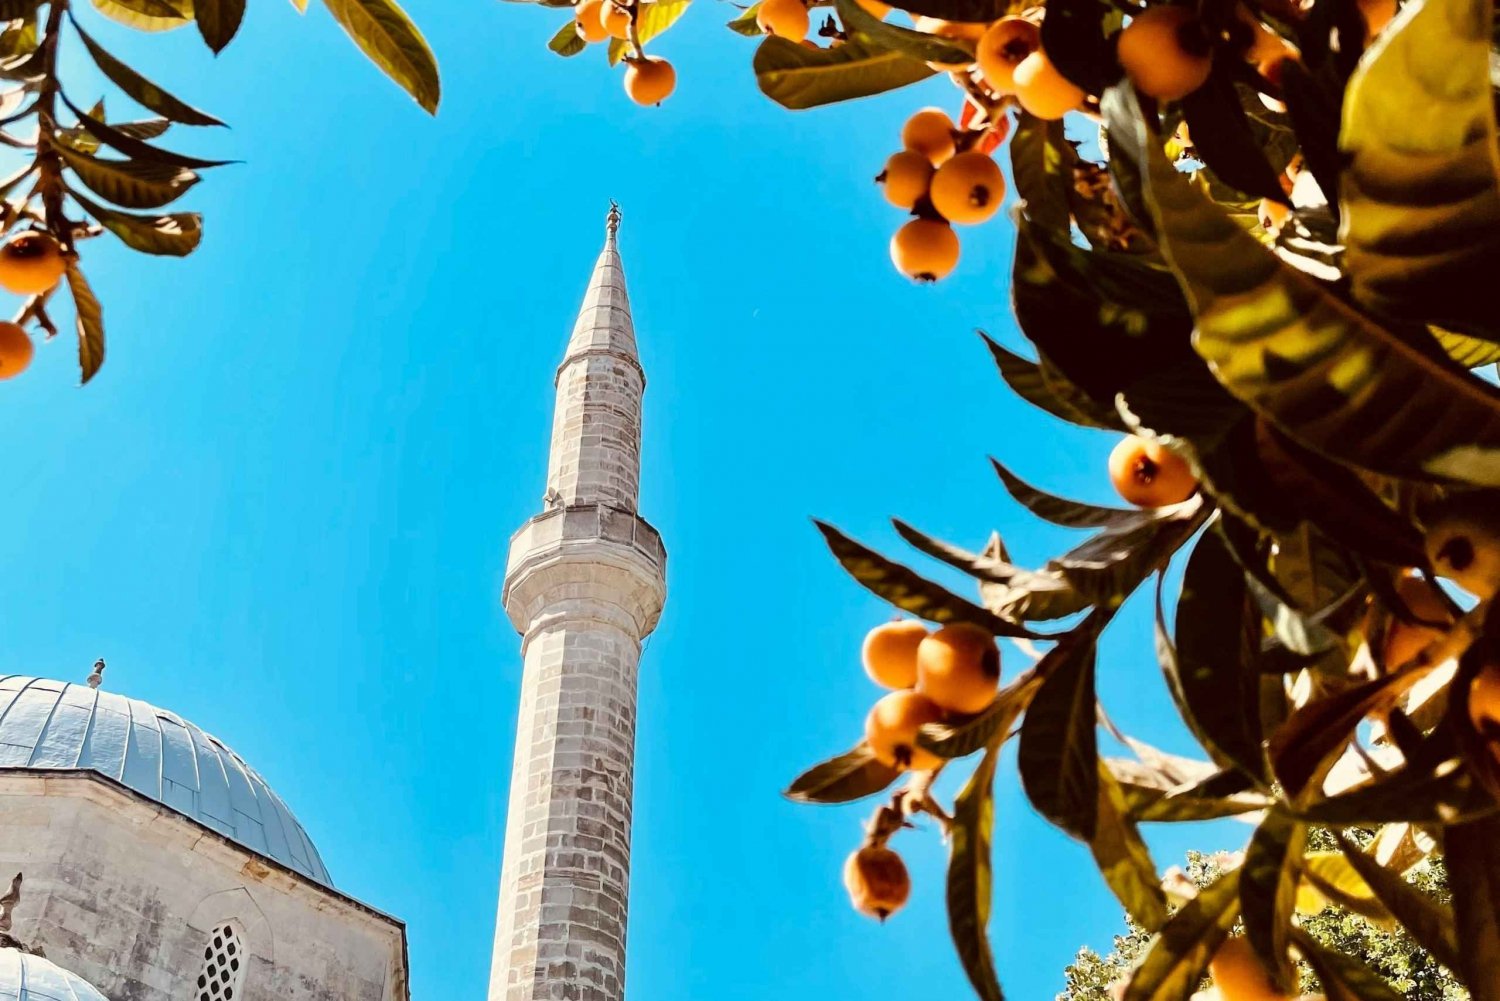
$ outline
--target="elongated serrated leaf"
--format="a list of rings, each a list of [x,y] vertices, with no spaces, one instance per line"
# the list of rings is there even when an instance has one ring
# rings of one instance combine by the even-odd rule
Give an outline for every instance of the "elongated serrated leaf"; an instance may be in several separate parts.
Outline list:
[[[1017,765],[1024,789],[1034,808],[1055,825],[1086,843],[1094,838],[1099,797],[1095,683],[1095,643],[1107,616],[1096,611],[1060,641],[1052,661],[1041,674],[1043,681],[1032,698],[1022,726]]]
[[[1235,72],[1226,61],[1215,61],[1207,82],[1182,99],[1181,107],[1192,136],[1194,150],[1218,180],[1254,198],[1269,198],[1285,203],[1286,197],[1280,185],[1279,176],[1266,157],[1263,144],[1252,130],[1235,85]]]
[[[1500,320],[1493,307],[1492,280],[1500,266],[1500,180],[1497,176],[1497,134],[1490,76],[1492,6],[1485,0],[1422,0],[1406,4],[1398,18],[1383,30],[1348,82],[1338,143],[1347,160],[1339,188],[1347,269],[1355,299],[1377,314],[1415,323],[1430,323],[1500,341]]]
[[[857,40],[830,48],[809,48],[787,38],[769,36],[757,48],[752,64],[760,90],[783,107],[798,110],[869,96],[906,86],[932,76],[935,71],[924,62],[894,51],[878,49]]]
[[[1395,923],[1395,918],[1341,852],[1306,852],[1301,863],[1302,875],[1307,884],[1333,904],[1351,911],[1374,922],[1388,927]]]
[[[1176,551],[1196,532],[1210,512],[1199,495],[1179,504],[1137,514],[1134,520],[1124,520],[1105,528],[1078,547],[1049,562],[1046,569],[1057,573],[1089,601],[1102,607],[1117,607],[1152,574],[1164,568]]]
[[[325,6],[358,47],[391,79],[404,89],[424,110],[435,114],[441,97],[441,87],[436,60],[422,35],[406,13],[392,0],[324,0]]]
[[[29,18],[33,15],[40,4],[40,0],[0,0],[0,20],[13,21],[25,18]]]
[[[1400,996],[1377,974],[1366,966],[1359,958],[1334,949],[1326,949],[1302,928],[1294,928],[1291,934],[1300,954],[1316,975],[1328,1001],[1401,1001]]]
[[[993,355],[1003,379],[1016,394],[1029,403],[1063,420],[1085,427],[1124,431],[1125,427],[1113,408],[1105,409],[1059,376],[1048,377],[1044,362],[1031,362],[1009,351],[981,331],[981,336]]]
[[[76,192],[70,192],[73,198],[92,216],[128,246],[141,252],[161,256],[186,256],[195,250],[202,238],[202,221],[199,213],[171,213],[155,216],[138,215],[109,209],[92,202]]]
[[[688,10],[689,0],[655,0],[639,5],[636,21],[636,33],[640,43],[644,44],[666,32]],[[615,65],[628,53],[628,43],[620,39],[612,39],[607,51],[609,65]]]
[[[1249,842],[1241,870],[1240,895],[1245,934],[1256,953],[1284,990],[1296,984],[1287,950],[1299,879],[1299,865],[1306,838],[1306,826],[1281,811],[1273,810],[1268,812]]]
[[[1287,265],[1199,192],[1167,162],[1129,87],[1113,87],[1104,97],[1113,154],[1144,163],[1160,244],[1194,305],[1196,320],[1193,343],[1223,386],[1303,443],[1339,461],[1398,477],[1500,485],[1500,390],[1362,316],[1308,276]]]
[[[945,759],[962,758],[1006,738],[1015,722],[1027,708],[1042,680],[1037,667],[1024,672],[1001,689],[991,706],[971,718],[960,722],[929,724],[922,727],[917,738],[918,745]]]
[[[1488,340],[1457,333],[1429,325],[1429,332],[1448,356],[1456,363],[1471,370],[1500,361],[1500,341]]]
[[[97,297],[90,287],[75,260],[70,259],[66,266],[66,277],[74,301],[76,317],[75,324],[78,340],[81,384],[87,384],[100,369],[104,361],[105,347],[102,308]]]
[[[245,0],[195,0],[195,19],[202,37],[210,49],[217,54],[227,46],[239,29],[245,11]]]
[[[1443,844],[1457,927],[1459,971],[1472,994],[1473,1001],[1495,1001],[1500,998],[1500,818],[1492,817],[1449,826],[1444,829]]]
[[[564,57],[574,56],[586,50],[588,44],[577,32],[576,23],[573,19],[569,19],[561,26],[548,43],[548,48],[555,53]]]
[[[1148,848],[1130,816],[1124,793],[1104,763],[1100,761],[1099,796],[1094,835],[1090,842],[1090,848],[1102,875],[1133,921],[1148,932],[1158,931],[1167,921],[1166,899],[1161,887],[1161,878]]]
[[[170,120],[189,125],[208,126],[224,125],[222,121],[192,107],[145,78],[104,49],[75,23],[75,27],[95,63],[106,77],[140,105]]]
[[[1015,500],[1037,516],[1060,526],[1076,528],[1099,527],[1119,523],[1126,520],[1139,520],[1140,510],[1107,507],[1074,501],[1052,495],[1033,487],[1013,474],[997,460],[992,458],[991,462],[1007,491]]]
[[[931,63],[965,65],[975,60],[972,46],[965,46],[958,41],[888,23],[871,14],[855,0],[836,0],[835,8],[846,32],[875,48],[899,52],[909,57]]]
[[[750,37],[761,37],[764,33],[759,26],[758,17],[760,2],[749,5],[738,17],[725,24],[729,29],[740,35]]]
[[[156,32],[170,30],[191,23],[193,16],[193,5],[191,0],[102,0],[91,0],[94,7],[102,14],[117,22],[141,31]]]
[[[1030,5],[1024,0],[902,0],[898,8],[914,16],[923,15],[950,21],[987,24],[1006,15],[1018,13]]]
[[[1222,764],[1234,764],[1253,776],[1264,775],[1259,712],[1259,678],[1244,658],[1244,623],[1247,597],[1242,573],[1217,533],[1202,534],[1188,559],[1176,613],[1176,643],[1158,644],[1159,652],[1172,654],[1163,664],[1168,683],[1202,745]]]
[[[814,521],[835,557],[857,582],[897,607],[918,617],[939,623],[965,621],[978,625],[998,636],[1039,638],[1035,634],[980,607],[852,540],[831,526]]]
[[[63,95],[63,101],[78,118],[80,127],[102,143],[136,160],[193,168],[206,168],[225,165],[233,161],[202,159],[175,153],[147,143],[115,128],[79,109]]]
[[[1048,230],[1065,230],[1070,222],[1068,191],[1074,181],[1069,166],[1069,151],[1062,121],[1047,121],[1036,118],[1023,110],[1019,114],[1016,129],[1008,144],[1016,193],[1024,202],[1023,210],[1027,219]]]
[[[862,741],[852,750],[811,768],[794,780],[784,794],[788,798],[799,802],[833,804],[852,802],[881,792],[899,777],[899,771],[878,761]]]
[[[1088,599],[1057,574],[1024,570],[994,556],[972,553],[926,535],[898,520],[892,521],[899,534],[920,551],[968,573],[980,581],[982,594],[986,583],[1002,587],[1004,593],[985,595],[986,608],[1008,621],[1033,621],[1060,618],[1082,610],[1089,605]]]
[[[1412,937],[1440,963],[1455,971],[1461,968],[1458,934],[1453,917],[1448,910],[1340,835],[1341,858],[1357,873],[1365,889],[1397,919]]]
[[[163,164],[152,164],[95,158],[60,145],[57,150],[67,164],[88,188],[109,201],[127,208],[156,208],[169,204],[184,193],[198,181],[198,175],[186,168]]]
[[[1454,823],[1486,817],[1496,812],[1497,804],[1466,770],[1461,759],[1454,758],[1439,763],[1431,768],[1406,767],[1372,784],[1301,807],[1297,812],[1301,819],[1331,826],[1371,825],[1389,823]]]
[[[1106,38],[1105,22],[1111,13],[1110,8],[1099,0],[1053,0],[1048,4],[1047,15],[1042,24],[1041,43],[1053,63],[1064,77],[1091,94],[1097,94],[1120,76],[1119,65]],[[1118,28],[1118,18],[1112,23]]]
[[[1003,1001],[1003,994],[997,978],[987,932],[992,896],[991,844],[994,827],[994,806],[993,787],[998,751],[991,747],[984,755],[955,801],[946,889],[947,907],[951,935],[963,968],[981,1001]]]
[[[1212,956],[1226,938],[1239,916],[1239,870],[1232,869],[1223,873],[1175,913],[1151,940],[1145,953],[1132,972],[1122,1001],[1185,1001],[1196,989]]]

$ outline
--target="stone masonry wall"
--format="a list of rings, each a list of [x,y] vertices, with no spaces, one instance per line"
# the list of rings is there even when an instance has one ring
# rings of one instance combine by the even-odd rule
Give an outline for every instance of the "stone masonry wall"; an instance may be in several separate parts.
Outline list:
[[[192,1001],[212,928],[232,920],[242,937],[248,967],[236,1001],[405,1001],[407,995],[404,947],[400,925],[274,867],[163,808],[83,773],[43,778],[33,774],[0,775],[0,875],[23,870],[26,881],[13,932],[24,941],[42,945],[50,958],[97,985],[113,1001]]]
[[[539,627],[526,638],[520,714],[506,836],[490,1001],[618,1001],[623,995],[624,962],[639,641],[626,629],[599,618],[567,614]]]
[[[603,503],[630,511],[636,510],[638,496],[642,379],[638,366],[609,354],[589,354],[568,359],[559,375],[548,471],[548,486],[558,491],[565,504]]]

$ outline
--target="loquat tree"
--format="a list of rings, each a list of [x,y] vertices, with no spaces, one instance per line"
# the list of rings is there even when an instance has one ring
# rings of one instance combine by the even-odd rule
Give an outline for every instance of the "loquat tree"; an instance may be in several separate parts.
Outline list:
[[[902,146],[879,175],[887,200],[910,215],[890,246],[899,272],[933,282],[961,266],[957,225],[984,224],[1007,192],[987,158],[1007,143],[1014,194],[1013,311],[1035,361],[984,339],[1009,389],[1059,420],[1123,436],[1108,469],[1128,507],[1083,504],[1041,490],[995,462],[1009,495],[1037,517],[1088,535],[1042,567],[1016,566],[999,538],[975,553],[895,523],[919,554],[973,577],[979,597],[966,597],[820,523],[831,552],[856,581],[920,622],[877,628],[863,648],[867,672],[886,688],[855,747],[796,778],[787,795],[808,803],[845,803],[888,792],[844,873],[856,908],[883,919],[905,901],[910,877],[893,847],[916,812],[934,815],[950,846],[946,897],[955,952],[982,1001],[1003,997],[988,938],[994,788],[1001,745],[1017,739],[1019,781],[1038,813],[1086,845],[1144,941],[1113,984],[1123,1001],[1187,1001],[1209,974],[1227,1001],[1294,997],[1304,967],[1334,1001],[1396,1001],[1395,971],[1325,935],[1296,906],[1309,887],[1350,911],[1375,910],[1480,1001],[1500,1000],[1500,394],[1477,370],[1500,361],[1500,322],[1489,277],[1500,273],[1500,149],[1497,145],[1495,7],[1485,0],[954,0],[898,0],[910,27],[881,0],[763,0],[729,23],[734,32],[761,38],[750,63],[762,92],[790,110],[860,98],[948,74],[960,110],[919,109],[899,131]],[[1155,583],[1157,653],[1166,687],[1203,753],[1182,759],[1121,733],[1128,758],[1100,747],[1096,644],[1127,596]],[[582,0],[549,44],[566,57],[608,37],[607,58],[639,73],[688,0]],[[1189,894],[1165,889],[1140,827],[1230,817],[1256,823],[1242,854]],[[1401,877],[1438,850],[1451,877],[1451,896]],[[932,779],[939,770],[967,772],[955,803],[938,803]],[[998,639],[1037,655],[1002,678]],[[666,84],[626,87],[643,104],[667,97],[676,76]]]
[[[86,18],[81,0],[0,0],[0,145],[9,149],[17,169],[0,180],[0,233],[10,233],[0,245],[0,287],[23,298],[18,312],[11,321],[0,321],[0,379],[15,377],[28,366],[34,354],[33,329],[50,339],[59,332],[51,314],[51,298],[65,280],[73,300],[82,382],[87,383],[104,363],[103,307],[83,275],[81,242],[108,232],[134,251],[152,255],[185,256],[200,244],[203,220],[197,212],[161,211],[198,183],[202,171],[228,162],[178,154],[153,141],[175,126],[214,127],[225,123],[176,97],[109,52],[95,36],[97,25],[83,23],[96,15],[143,32],[158,32],[193,25],[214,54],[224,49],[236,35],[245,10],[245,0],[91,0]],[[435,61],[421,34],[394,0],[323,0],[335,20],[367,56],[430,113],[436,110],[441,90]],[[88,103],[61,78],[62,50],[76,44],[123,95],[152,115],[144,119],[120,120],[107,115],[103,98]],[[307,0],[291,0],[296,10],[305,11]]]

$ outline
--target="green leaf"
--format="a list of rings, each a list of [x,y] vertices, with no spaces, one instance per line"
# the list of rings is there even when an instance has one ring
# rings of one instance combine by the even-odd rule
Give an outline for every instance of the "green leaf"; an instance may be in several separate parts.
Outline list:
[[[71,192],[73,198],[91,215],[129,247],[148,254],[163,256],[186,256],[195,250],[202,238],[202,221],[199,213],[173,213],[156,216],[135,215],[105,208],[92,202],[76,192]]]
[[[100,369],[104,361],[105,351],[104,333],[101,304],[72,257],[66,262],[66,275],[70,291],[74,300],[76,316],[75,325],[78,339],[81,384],[87,384]]]
[[[883,791],[900,776],[899,770],[878,761],[862,741],[852,750],[813,767],[794,780],[784,794],[787,798],[798,802],[828,804],[837,804],[855,801]]]
[[[654,0],[639,6],[636,23],[637,36],[642,45],[667,31],[688,9],[689,0]],[[629,51],[628,42],[620,39],[612,39],[608,47],[608,61],[611,66],[616,65]]]
[[[898,52],[917,60],[942,64],[968,64],[974,61],[973,45],[954,39],[946,39],[932,34],[898,26],[875,17],[854,0],[835,0],[835,8],[846,32],[856,39],[869,44],[871,48]]]
[[[1338,835],[1343,860],[1357,873],[1369,893],[1404,926],[1408,933],[1439,962],[1451,969],[1458,970],[1462,966],[1458,935],[1453,917],[1446,908],[1432,899],[1342,836]]]
[[[1314,851],[1305,853],[1301,866],[1303,879],[1331,902],[1384,927],[1392,926],[1396,919],[1371,889],[1368,883],[1341,852]]]
[[[1334,949],[1326,949],[1302,928],[1294,928],[1290,934],[1300,953],[1316,975],[1329,1001],[1401,1001],[1401,997],[1377,974],[1371,970],[1358,958]]]
[[[1362,58],[1346,89],[1339,145],[1347,159],[1340,189],[1346,267],[1355,299],[1379,316],[1500,339],[1500,320],[1494,308],[1492,280],[1500,266],[1500,188],[1496,172],[1497,134],[1490,76],[1492,5],[1486,0],[1424,0],[1408,3]]]
[[[1161,887],[1161,878],[1148,848],[1130,817],[1124,792],[1104,763],[1099,762],[1099,796],[1094,835],[1090,842],[1091,850],[1102,875],[1133,921],[1149,932],[1159,931],[1167,919],[1166,897]]]
[[[1070,224],[1068,193],[1074,182],[1071,169],[1072,148],[1068,145],[1062,121],[1043,121],[1022,110],[1009,143],[1012,172],[1016,193],[1023,202],[1022,209],[1026,218],[1046,230],[1066,231]]]
[[[107,17],[137,30],[156,32],[170,30],[190,23],[193,18],[193,3],[189,0],[173,0],[169,3],[165,0],[91,0],[94,7]]]
[[[578,34],[575,21],[570,18],[561,26],[548,43],[548,48],[555,53],[564,57],[570,57],[581,53],[587,49],[588,43]]]
[[[1047,361],[1034,363],[1014,354],[981,331],[980,335],[994,356],[1002,378],[1015,393],[1027,402],[1065,421],[1085,427],[1121,431],[1126,430],[1115,409],[1101,406],[1054,371],[1049,374]]]
[[[1177,911],[1151,940],[1146,953],[1133,970],[1122,1001],[1185,1001],[1196,989],[1213,955],[1228,935],[1239,915],[1239,870],[1230,870],[1222,874]]]
[[[429,113],[435,113],[440,99],[441,87],[436,61],[424,38],[403,10],[392,0],[324,0],[325,6],[358,47],[389,77],[404,89]]]
[[[1209,532],[1200,537],[1187,563],[1176,613],[1176,644],[1158,642],[1168,683],[1185,717],[1203,745],[1221,765],[1235,765],[1254,777],[1264,775],[1259,712],[1259,678],[1244,656],[1247,595],[1242,572],[1218,534]],[[1159,621],[1158,637],[1166,639]]]
[[[31,55],[36,51],[38,44],[36,22],[32,17],[12,19],[0,33],[0,59],[8,60]]]
[[[1179,504],[1140,512],[1131,519],[1123,519],[1097,533],[1084,543],[1048,563],[1046,570],[1057,573],[1090,603],[1112,608],[1122,603],[1147,577],[1165,567],[1175,552],[1196,532],[1210,512],[1199,495]]]
[[[195,0],[195,19],[202,37],[211,50],[217,54],[225,48],[239,29],[245,11],[245,0]]]
[[[1241,870],[1240,895],[1246,937],[1268,971],[1272,972],[1282,990],[1296,984],[1288,952],[1288,935],[1292,922],[1300,873],[1299,866],[1306,839],[1306,826],[1278,810],[1270,810],[1251,838]]]
[[[1084,842],[1091,842],[1095,833],[1099,797],[1095,683],[1095,643],[1108,616],[1096,611],[1060,641],[1045,671],[1038,670],[1043,679],[1028,708],[1021,730],[1018,767],[1023,787],[1033,806],[1050,822]]]
[[[873,95],[906,86],[932,76],[935,71],[922,62],[898,52],[878,49],[856,39],[832,48],[809,48],[789,39],[772,36],[765,38],[757,50],[752,64],[760,90],[787,109],[800,110]]]
[[[1296,813],[1302,820],[1333,826],[1371,825],[1387,823],[1456,823],[1490,816],[1498,806],[1466,770],[1461,759],[1453,758],[1441,762],[1431,768],[1420,768],[1410,765],[1372,784],[1299,808]]]
[[[58,151],[67,164],[87,187],[107,200],[128,208],[156,208],[166,205],[178,198],[199,180],[199,175],[185,168],[170,165],[99,159],[59,144]]]
[[[1429,332],[1451,359],[1456,363],[1468,369],[1474,369],[1500,361],[1500,343],[1449,331],[1429,324]]]
[[[918,745],[945,759],[953,759],[965,757],[981,749],[1004,741],[1015,722],[1027,708],[1041,682],[1042,664],[1024,672],[1001,689],[991,706],[971,718],[957,722],[929,724],[922,727],[917,738]]]
[[[1045,520],[1064,527],[1079,528],[1107,526],[1127,521],[1138,521],[1141,514],[1139,510],[1099,506],[1070,500],[1052,495],[1031,486],[1012,473],[997,460],[992,458],[991,462],[1006,489],[1014,499],[1032,513]]]
[[[222,121],[188,105],[139,74],[100,46],[74,21],[74,26],[94,61],[105,76],[136,102],[167,119],[188,125],[209,126],[223,126]]]
[[[987,24],[1004,16],[1018,13],[1029,5],[1013,0],[901,0],[899,8],[913,15],[923,15],[953,21]]]
[[[191,168],[205,168],[224,165],[233,161],[207,160],[178,154],[147,143],[119,130],[80,110],[64,96],[60,95],[67,106],[79,118],[79,125],[97,140],[134,159]]]
[[[14,21],[31,17],[39,6],[40,0],[0,0],[0,20],[7,21]]]
[[[1039,638],[1035,634],[976,605],[919,576],[907,568],[891,561],[847,537],[831,526],[815,521],[835,557],[856,581],[895,606],[920,618],[941,623],[965,621],[979,626],[998,636]]]
[[[1492,817],[1449,826],[1444,829],[1443,843],[1457,925],[1459,971],[1472,993],[1473,1001],[1496,1001],[1500,996],[1500,818]]]
[[[760,37],[765,33],[759,28],[758,17],[760,3],[756,2],[747,7],[740,15],[726,24],[730,30],[743,36],[752,37]]]
[[[1297,440],[1335,459],[1393,476],[1500,485],[1500,390],[1364,317],[1306,275],[1285,264],[1196,189],[1166,160],[1129,87],[1114,87],[1103,98],[1114,155],[1145,163],[1151,203],[1163,249],[1195,307],[1194,345],[1219,381],[1234,395],[1273,420]]]
[[[998,982],[987,932],[992,900],[992,876],[991,843],[994,825],[993,787],[998,751],[992,747],[984,755],[955,801],[946,892],[950,931],[963,968],[981,1001],[1003,1001],[1003,993]]]

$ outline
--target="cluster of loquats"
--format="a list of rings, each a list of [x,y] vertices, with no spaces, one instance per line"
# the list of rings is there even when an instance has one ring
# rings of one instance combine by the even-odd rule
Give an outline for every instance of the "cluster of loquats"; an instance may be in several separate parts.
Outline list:
[[[625,65],[624,88],[629,99],[642,106],[658,105],[674,92],[676,85],[676,68],[664,57],[649,55],[643,49],[643,42],[656,32],[641,29],[641,21],[652,17],[658,8],[670,5],[631,0],[580,0],[574,7],[574,17],[571,29],[564,28],[563,34],[585,44],[609,41],[611,63],[622,59]]]
[[[59,243],[50,234],[37,230],[27,230],[13,235],[0,246],[0,287],[11,293],[27,297],[49,295],[62,279],[67,267]],[[34,353],[34,345],[30,335],[20,323],[0,320],[0,379],[11,379],[30,366]]]
[[[889,804],[881,807],[867,826],[864,844],[846,861],[844,880],[855,910],[883,921],[904,904],[910,892],[910,878],[900,856],[886,844],[894,833],[908,826],[907,815],[925,811],[943,820],[947,815],[931,796],[931,780],[944,761],[920,743],[921,728],[930,724],[961,722],[987,710],[996,700],[1001,673],[999,649],[994,636],[974,624],[954,621],[933,631],[917,620],[899,618],[871,629],[862,643],[861,660],[869,679],[889,691],[873,705],[865,721],[864,746],[878,763],[899,773],[914,773],[914,781]]]

